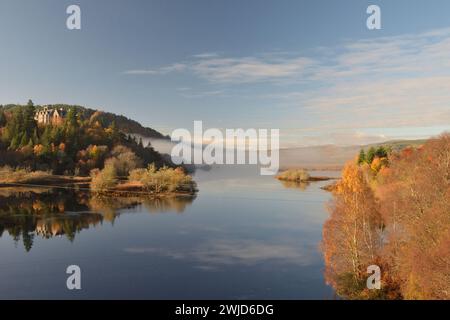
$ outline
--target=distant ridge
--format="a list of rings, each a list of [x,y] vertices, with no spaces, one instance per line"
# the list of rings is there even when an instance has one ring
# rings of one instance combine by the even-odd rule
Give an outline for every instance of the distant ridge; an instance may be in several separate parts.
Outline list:
[[[280,149],[280,165],[281,169],[296,168],[304,168],[312,170],[340,170],[346,162],[354,158],[359,153],[360,149],[368,150],[370,147],[385,146],[390,146],[393,151],[398,151],[410,146],[413,147],[417,147],[425,143],[427,139],[421,139],[417,140],[392,140],[384,142],[364,145],[342,146],[331,145],[313,146],[292,148]]]
[[[424,144],[427,140],[428,139],[419,139],[415,140],[390,140],[385,142],[366,145],[361,148],[367,149],[373,146],[373,147],[382,146],[389,146],[391,147],[393,151],[398,151],[403,149],[407,147],[417,147]]]

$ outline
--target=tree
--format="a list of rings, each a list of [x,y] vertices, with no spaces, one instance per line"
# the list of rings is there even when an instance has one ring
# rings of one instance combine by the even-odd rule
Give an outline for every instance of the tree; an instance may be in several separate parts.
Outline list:
[[[26,132],[23,132],[21,137],[19,147],[23,147],[27,145],[29,140],[27,136]]]
[[[34,118],[35,116],[36,111],[33,102],[29,100],[27,105],[24,109],[23,120],[23,126],[27,136],[27,138],[31,137],[36,127],[36,122]]]
[[[322,248],[326,265],[326,278],[337,290],[345,295],[359,295],[365,278],[367,266],[375,263],[378,258],[380,242],[379,233],[381,226],[381,217],[372,191],[361,168],[349,162],[343,170],[341,181],[337,184],[333,203],[329,209],[331,214],[329,219],[324,223]]]
[[[375,156],[379,158],[384,158],[388,157],[388,152],[387,148],[384,147],[384,146],[380,146],[376,149],[375,154]]]
[[[93,170],[91,173],[92,180],[90,186],[93,191],[100,194],[101,193],[106,192],[111,189],[115,187],[117,183],[117,176],[116,171],[113,165],[109,164],[104,167],[104,169],[100,171],[97,169]]]
[[[324,223],[322,247],[325,263],[325,274],[327,282],[331,284],[339,295],[347,298],[428,299],[450,299],[450,200],[450,134],[445,134],[429,141],[418,149],[407,148],[397,153],[391,153],[388,149],[374,151],[381,155],[389,154],[389,166],[385,165],[388,158],[375,156],[370,166],[347,165],[343,171],[341,180],[337,185],[330,208],[330,218]],[[369,264],[379,265],[382,271],[382,289],[376,293],[367,291],[365,285],[365,267]],[[379,171],[377,175],[368,175],[364,173],[368,168]]]
[[[142,166],[142,160],[136,156],[136,154],[126,147],[118,145],[111,151],[112,157],[105,161],[105,166],[112,165],[115,169],[119,177],[128,177],[129,173],[133,170],[141,166]]]
[[[2,109],[1,111],[0,109],[0,127],[4,127],[5,126],[7,122],[5,114]]]
[[[368,151],[366,157],[366,162],[370,165],[375,157],[376,155],[376,149],[373,147],[371,147]]]
[[[366,162],[366,157],[364,149],[361,149],[359,154],[357,163],[360,165]]]
[[[387,241],[384,250],[384,260],[390,264],[395,276],[400,282],[403,296],[408,299],[450,299],[450,200],[450,138],[450,134],[445,134],[438,138],[429,140],[422,148],[414,150],[410,149],[397,155],[391,160],[390,167],[379,189],[381,209],[386,226],[385,237]]]
[[[78,123],[76,109],[71,107],[67,113],[66,119],[65,121],[66,129],[75,128],[76,128],[78,127]]]

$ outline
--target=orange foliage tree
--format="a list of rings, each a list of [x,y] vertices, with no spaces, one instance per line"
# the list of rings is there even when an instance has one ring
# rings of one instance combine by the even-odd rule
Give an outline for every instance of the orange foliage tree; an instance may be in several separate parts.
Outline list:
[[[341,180],[338,184],[330,208],[330,218],[324,223],[322,248],[325,261],[325,273],[327,281],[334,287],[339,295],[348,298],[361,298],[450,299],[450,134],[445,134],[437,138],[429,140],[425,145],[417,149],[409,148],[389,156],[389,166],[379,166],[378,161],[371,167],[348,163],[344,169]],[[382,272],[382,290],[369,292],[364,283],[367,278],[366,267],[371,264],[380,265]],[[378,173],[373,176],[374,166]],[[372,174],[368,174],[368,170],[372,170]]]

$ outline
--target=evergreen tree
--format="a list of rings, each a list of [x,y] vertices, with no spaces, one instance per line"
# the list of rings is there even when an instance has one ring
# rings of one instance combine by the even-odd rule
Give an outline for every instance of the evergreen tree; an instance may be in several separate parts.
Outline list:
[[[78,126],[78,124],[76,110],[75,108],[70,108],[67,114],[65,123],[66,127],[66,129],[69,128],[77,128]]]
[[[383,146],[379,146],[381,147],[378,147],[375,153],[376,156],[380,158],[384,158],[388,156],[388,154],[387,149]]]
[[[4,127],[5,126],[7,122],[6,121],[6,117],[3,111],[4,110],[0,110],[0,127]]]
[[[367,155],[366,156],[366,160],[368,164],[371,164],[376,155],[376,151],[374,147],[371,147],[368,151]]]
[[[21,136],[20,143],[19,147],[23,147],[27,145],[29,140],[27,136],[26,132],[23,132]]]
[[[366,162],[366,155],[363,148],[362,150],[361,148],[358,159],[358,164],[360,165]]]
[[[16,150],[19,146],[19,141],[18,136],[13,136],[11,140],[11,142],[9,148],[13,150]]]
[[[31,137],[35,128],[36,128],[36,122],[34,118],[35,116],[36,111],[33,103],[30,99],[27,105],[24,109],[23,116],[23,130],[27,133],[27,137]]]

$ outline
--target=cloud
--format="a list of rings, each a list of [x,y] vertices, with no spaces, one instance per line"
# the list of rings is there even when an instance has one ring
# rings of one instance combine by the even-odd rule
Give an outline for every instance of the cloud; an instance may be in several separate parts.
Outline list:
[[[329,49],[332,53],[331,57],[321,62],[312,79],[320,81],[354,80],[356,76],[360,79],[379,77],[383,78],[392,77],[421,75],[431,73],[444,74],[442,68],[450,68],[450,62],[447,54],[450,49],[450,28],[422,33],[360,40]]]
[[[234,58],[222,57],[216,54],[201,54],[195,56],[195,59],[189,62],[177,63],[155,69],[143,69],[129,70],[124,72],[125,74],[138,75],[163,75],[175,72],[191,72],[192,74],[209,82],[231,84],[248,83],[277,80],[286,78],[299,77],[309,71],[314,63],[312,59],[304,57],[297,57],[288,59],[279,57],[259,57],[244,57]]]
[[[450,128],[450,61],[448,57],[450,50],[450,28],[416,34],[357,41],[329,49],[327,54],[316,65],[315,71],[309,80],[317,85],[313,89],[287,92],[278,92],[271,97],[275,105],[288,106],[297,116],[290,114],[285,123],[295,124],[290,119],[297,119],[296,125],[312,129],[321,135],[308,140],[339,141],[348,144],[358,143],[364,141],[401,138],[407,136],[408,128],[430,128],[420,131],[422,138],[435,133],[435,128]],[[359,136],[358,132],[365,128],[379,128],[379,134],[374,136]],[[396,136],[383,135],[383,131],[393,133],[386,128],[405,128],[395,132]],[[266,95],[262,99],[271,98]]]
[[[160,74],[158,70],[148,69],[136,69],[134,70],[128,70],[124,72],[124,74],[133,75],[153,75]]]
[[[182,63],[176,63],[169,65],[165,66],[155,69],[140,69],[128,70],[124,72],[124,74],[133,75],[162,75],[174,72],[180,72],[186,69],[186,65]]]
[[[366,39],[343,43],[337,46],[328,48],[317,48],[313,57],[293,52],[276,52],[260,54],[256,56],[234,57],[223,56],[216,53],[203,53],[191,56],[187,61],[175,63],[157,68],[128,70],[125,74],[146,75],[163,75],[171,73],[186,72],[213,83],[235,84],[285,80],[306,81],[321,83],[357,81],[379,78],[384,79],[391,77],[414,76],[435,73],[439,75],[446,75],[450,66],[450,61],[447,56],[450,51],[450,27],[416,34],[409,34],[397,36]]]
[[[341,140],[358,142],[366,138],[376,140],[383,136],[383,132],[372,137],[358,137],[361,128],[382,128],[441,127],[450,123],[450,27],[419,33],[342,42],[334,47],[310,49],[308,54],[292,52],[262,53],[253,56],[237,57],[221,55],[216,53],[204,53],[191,57],[186,61],[162,67],[155,70],[133,70],[130,74],[146,74],[154,76],[164,74],[184,72],[197,79],[205,82],[200,93],[183,92],[183,97],[200,98],[214,96],[218,98],[229,97],[223,91],[234,93],[234,99],[244,100],[247,104],[252,100],[261,105],[270,105],[279,122],[276,127],[290,127],[308,129],[323,133],[323,137],[339,136],[344,130],[346,138]],[[247,85],[245,95],[237,94],[243,86]]]
[[[266,81],[295,77],[299,77],[304,73],[306,74],[313,64],[313,60],[305,57],[301,57],[290,59],[267,59],[252,57],[244,57],[242,58],[212,58],[204,59],[191,65],[192,71],[198,76],[211,82],[230,83],[246,83]]]

